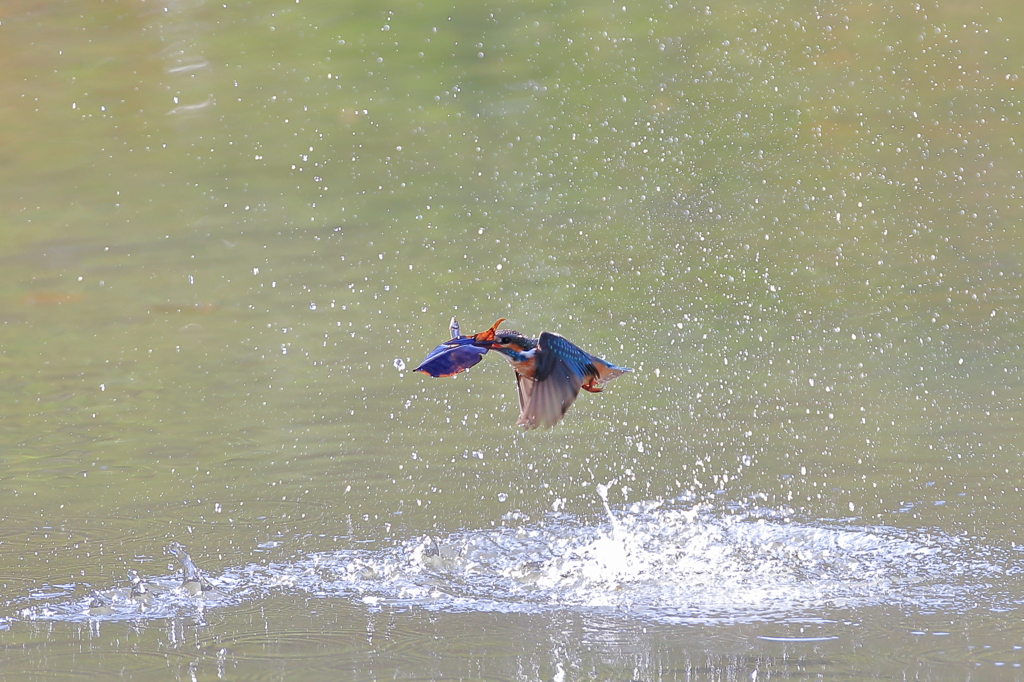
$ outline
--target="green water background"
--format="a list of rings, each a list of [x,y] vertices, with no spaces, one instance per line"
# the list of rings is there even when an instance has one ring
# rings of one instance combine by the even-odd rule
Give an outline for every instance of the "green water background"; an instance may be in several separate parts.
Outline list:
[[[167,541],[177,538],[210,571],[291,553],[390,544],[410,537],[537,518],[555,505],[586,520],[603,517],[594,485],[614,480],[612,504],[685,495],[789,510],[800,518],[935,529],[1013,548],[1021,509],[1021,97],[1024,26],[1013,2],[430,3],[248,2],[14,2],[0,9],[0,490],[0,582],[9,605],[56,584],[111,585],[132,566],[163,573]],[[459,378],[436,381],[408,371],[444,336],[452,313],[472,332],[503,316],[523,332],[558,331],[588,350],[636,369],[598,396],[583,395],[556,429],[519,434],[512,373],[493,357]],[[171,623],[113,644],[83,625],[30,626],[14,619],[5,633],[9,671],[116,670],[133,646],[154,652],[209,631]],[[262,606],[277,642],[351,618],[367,629],[358,605],[309,606],[286,597]],[[542,633],[516,656],[531,661],[558,631],[588,633],[585,617],[565,613],[566,624],[489,625],[486,644],[507,646],[510,632]],[[918,647],[895,611],[865,629],[890,647],[892,670],[919,660]],[[398,629],[451,642],[465,621],[412,614]],[[687,645],[647,643],[677,669],[694,669]],[[724,643],[708,665],[717,675],[741,669],[745,660]],[[317,671],[300,647],[280,657],[281,675]],[[158,666],[214,668],[217,646]],[[348,661],[352,641],[326,634],[314,649]],[[70,663],[61,656],[85,638],[103,651]],[[433,648],[442,676],[463,654]],[[989,632],[977,618],[955,619],[957,632]],[[422,669],[399,651],[390,673]],[[964,634],[963,653],[988,643],[982,634]],[[678,634],[702,652],[709,635]],[[236,673],[259,659],[232,653]],[[645,636],[626,627],[628,652]]]

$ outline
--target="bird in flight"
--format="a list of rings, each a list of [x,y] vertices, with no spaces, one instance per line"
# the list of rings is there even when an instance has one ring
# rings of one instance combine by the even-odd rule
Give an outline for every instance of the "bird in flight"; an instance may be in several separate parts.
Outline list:
[[[520,412],[517,425],[530,429],[541,426],[550,427],[559,421],[582,390],[600,393],[607,382],[631,370],[590,354],[558,334],[544,331],[537,339],[528,337],[515,330],[497,328],[505,319],[500,319],[487,331],[467,336],[460,336],[457,322],[453,317],[451,325],[452,339],[434,349],[416,370],[434,376],[452,376],[478,363],[487,351],[502,353],[515,371]]]

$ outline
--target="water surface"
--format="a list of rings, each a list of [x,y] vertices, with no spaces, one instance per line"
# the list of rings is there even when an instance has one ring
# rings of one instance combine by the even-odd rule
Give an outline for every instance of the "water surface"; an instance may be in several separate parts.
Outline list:
[[[0,9],[0,159],[0,444],[0,568],[3,669],[13,679],[80,674],[310,678],[665,679],[786,675],[918,677],[1019,676],[1024,635],[1019,623],[1020,418],[1020,70],[1024,29],[1012,3],[752,3],[401,3],[383,8],[333,2],[16,2]],[[523,332],[554,331],[634,372],[579,400],[555,429],[519,433],[513,374],[496,356],[452,380],[408,372],[445,335],[453,313],[470,332],[503,317]],[[182,594],[165,546],[181,541],[218,588],[199,599]],[[145,610],[121,598],[129,567],[158,588],[158,601]],[[114,597],[109,614],[89,611],[93,590]]]

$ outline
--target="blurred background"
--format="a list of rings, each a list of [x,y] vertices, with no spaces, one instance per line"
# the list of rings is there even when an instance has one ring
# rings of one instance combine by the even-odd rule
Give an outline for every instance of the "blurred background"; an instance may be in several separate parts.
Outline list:
[[[1018,521],[1021,510],[1021,228],[1024,161],[1019,143],[1024,29],[1016,3],[858,2],[405,2],[139,0],[7,1],[0,10],[0,568],[5,604],[0,634],[5,679],[76,672],[274,679],[294,676],[519,679],[746,677],[755,674],[894,675],[909,669],[932,679],[1024,664]],[[529,335],[551,330],[634,372],[579,400],[556,428],[520,433],[513,373],[497,355],[451,380],[410,372],[447,334],[452,314],[469,334],[500,318]],[[89,593],[122,584],[127,568],[173,585],[168,542],[181,541],[222,590],[207,602],[169,601],[152,614],[88,615]]]

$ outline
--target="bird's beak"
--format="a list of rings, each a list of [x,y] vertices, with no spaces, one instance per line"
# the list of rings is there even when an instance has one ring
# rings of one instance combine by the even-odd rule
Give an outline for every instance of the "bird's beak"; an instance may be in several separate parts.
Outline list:
[[[490,329],[473,335],[474,340],[473,345],[490,348],[495,345],[495,341],[496,331],[498,327],[506,318],[500,318],[494,323]]]

